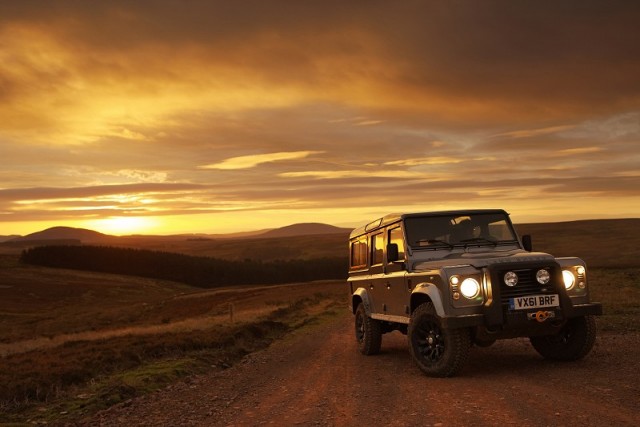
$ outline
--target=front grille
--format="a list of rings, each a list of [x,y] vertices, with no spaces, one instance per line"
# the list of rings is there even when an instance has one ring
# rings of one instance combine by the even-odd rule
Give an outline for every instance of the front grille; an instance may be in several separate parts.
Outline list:
[[[500,284],[501,304],[508,304],[510,298],[547,293],[551,294],[556,293],[555,288],[555,284],[557,275],[556,269],[550,266],[539,266],[539,267],[520,269],[500,269],[495,278]],[[547,269],[551,276],[550,282],[543,286],[536,281],[536,272],[542,268]],[[518,277],[518,282],[514,287],[507,286],[504,282],[504,276],[508,271],[512,271],[516,273]]]

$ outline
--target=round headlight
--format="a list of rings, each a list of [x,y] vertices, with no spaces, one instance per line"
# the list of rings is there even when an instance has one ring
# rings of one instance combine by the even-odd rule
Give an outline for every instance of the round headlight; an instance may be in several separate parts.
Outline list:
[[[504,276],[504,283],[508,286],[512,287],[516,285],[518,282],[518,277],[516,273],[512,271],[508,271]]]
[[[540,284],[544,285],[548,283],[550,279],[550,274],[548,270],[544,269],[540,269],[536,274],[536,279]]]
[[[467,278],[463,280],[460,286],[460,291],[462,295],[469,299],[475,298],[479,294],[480,290],[480,286],[478,281],[472,278]]]
[[[564,284],[566,289],[568,290],[570,289],[574,286],[575,282],[575,277],[573,273],[571,271],[567,270],[563,270],[562,275],[563,273]]]

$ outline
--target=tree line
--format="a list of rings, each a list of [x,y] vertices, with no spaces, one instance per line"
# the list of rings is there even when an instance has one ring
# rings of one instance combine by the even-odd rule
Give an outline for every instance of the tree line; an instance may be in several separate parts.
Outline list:
[[[348,259],[341,257],[322,258],[306,260],[279,260],[266,262],[248,259],[241,261],[228,260],[166,252],[127,248],[77,245],[68,245],[34,247],[23,251],[20,260],[24,263],[49,267],[74,269],[108,273],[129,275],[181,282],[189,285],[206,288],[230,285],[253,284],[275,284],[317,280],[346,279]]]

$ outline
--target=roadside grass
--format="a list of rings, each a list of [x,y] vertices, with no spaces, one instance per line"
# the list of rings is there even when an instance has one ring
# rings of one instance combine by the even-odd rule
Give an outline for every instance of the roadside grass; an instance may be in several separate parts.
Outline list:
[[[599,331],[610,333],[617,333],[640,332],[640,268],[616,269],[609,269],[599,268],[589,270],[589,287],[591,294],[591,301],[603,302],[603,315],[598,318],[598,327]]]
[[[267,301],[275,301],[280,305],[287,304],[293,299],[313,294],[315,285],[294,287],[280,286],[238,286],[205,290],[174,282],[119,275],[29,266],[18,263],[16,257],[0,257],[4,264],[0,269],[0,356],[2,356],[4,344],[36,339],[60,340],[64,335],[85,334],[104,334],[109,337],[115,331],[126,333],[129,328],[137,329],[157,327],[159,332],[172,328],[165,325],[179,326],[182,321],[186,329],[189,322],[202,317],[229,317],[229,306],[241,307],[243,313],[253,309],[259,311],[274,308]]]
[[[586,261],[588,268],[639,268],[638,247],[640,243],[640,218],[635,219],[593,220],[550,223],[528,224],[516,224],[516,229],[519,234],[532,234],[534,250],[552,254],[557,257],[579,257]]]
[[[183,377],[231,366],[245,355],[262,348],[293,330],[344,310],[345,282],[323,282],[270,286],[250,286],[203,290],[172,282],[125,276],[27,266],[18,263],[16,256],[0,256],[0,423],[59,422],[87,414],[165,386]]]

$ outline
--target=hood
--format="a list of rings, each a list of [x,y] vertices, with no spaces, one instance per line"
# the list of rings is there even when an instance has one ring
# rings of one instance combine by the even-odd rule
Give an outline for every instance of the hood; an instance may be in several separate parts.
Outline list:
[[[452,253],[442,258],[433,259],[429,259],[422,261],[416,261],[413,266],[413,270],[423,270],[436,269],[449,266],[460,265],[471,265],[476,268],[480,269],[491,265],[503,263],[514,263],[521,262],[525,263],[536,262],[554,262],[555,258],[550,254],[539,252],[527,252],[521,249],[505,251],[460,252],[456,253]]]

